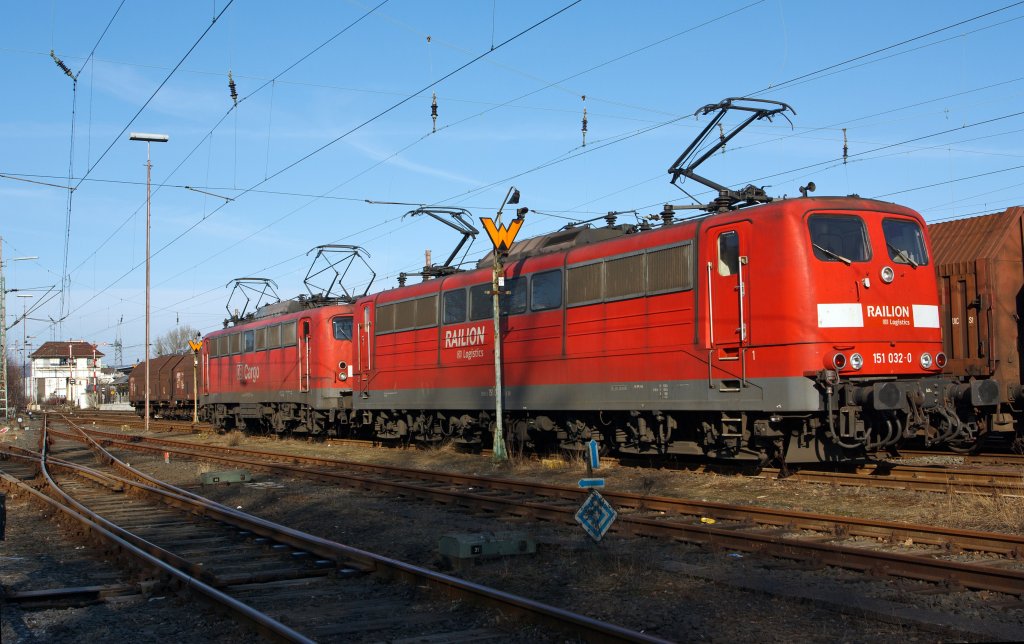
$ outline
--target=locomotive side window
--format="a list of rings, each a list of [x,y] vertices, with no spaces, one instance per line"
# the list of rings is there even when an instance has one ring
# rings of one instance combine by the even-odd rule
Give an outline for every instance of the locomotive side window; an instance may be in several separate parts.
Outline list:
[[[909,264],[915,267],[928,264],[928,257],[923,235],[919,225],[914,221],[902,219],[884,219],[882,225],[889,257],[894,263]]]
[[[381,305],[376,308],[376,335],[392,332],[395,328],[395,310],[396,306],[393,304]]]
[[[448,291],[443,294],[443,324],[455,324],[464,322],[466,320],[467,306],[467,297],[465,289],[456,289],[458,290]]]
[[[394,330],[401,330],[410,329],[415,326],[415,320],[416,300],[408,300],[395,304],[395,313]]]
[[[233,333],[228,336],[229,340],[229,354],[236,354],[240,353],[240,333]]]
[[[722,276],[736,275],[739,271],[739,241],[737,233],[733,231],[729,231],[721,234],[718,239],[718,274]]]
[[[692,288],[692,247],[688,242],[686,245],[648,252],[647,257],[647,292],[651,294],[679,290],[687,290]]]
[[[255,339],[253,330],[248,330],[243,332],[243,343],[242,352],[252,352],[255,347]]]
[[[352,341],[352,331],[353,325],[351,317],[336,317],[332,319],[333,336],[335,340],[343,340]]]
[[[274,325],[267,328],[267,334],[266,345],[268,349],[273,349],[281,347],[281,325]]]
[[[222,357],[230,354],[229,349],[229,339],[227,335],[221,335],[217,340],[217,353],[218,357]]]
[[[267,327],[263,327],[255,330],[255,350],[259,351],[267,349],[266,341],[267,331]]]
[[[281,325],[281,346],[284,347],[292,346],[296,345],[296,329],[297,329],[295,320]]]
[[[605,264],[605,291],[604,296],[606,300],[619,299],[642,296],[645,291],[644,279],[645,275],[644,268],[644,254],[623,257],[607,260]]]
[[[519,314],[525,312],[527,301],[527,279],[524,277],[506,279],[504,290],[507,294],[503,294],[500,298],[500,309],[501,315]]]
[[[491,287],[490,283],[478,285],[470,288],[470,319],[474,321],[479,320],[493,318],[492,296],[488,292]]]
[[[863,262],[871,259],[871,250],[863,220],[859,216],[845,215],[813,215],[808,219],[808,223],[814,255],[819,260],[831,262],[842,262],[846,264],[853,262]]]
[[[437,325],[437,295],[431,295],[416,300],[415,324],[416,328],[423,328]]]
[[[603,285],[603,267],[601,262],[568,268],[567,277],[567,305],[570,306],[600,301],[602,297]]]
[[[560,308],[562,301],[562,279],[560,270],[534,274],[531,280],[531,311],[540,311]]]

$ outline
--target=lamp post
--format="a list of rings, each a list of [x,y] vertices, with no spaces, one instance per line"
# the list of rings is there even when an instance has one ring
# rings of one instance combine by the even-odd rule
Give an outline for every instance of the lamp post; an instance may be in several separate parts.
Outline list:
[[[169,136],[165,134],[141,133],[132,132],[129,140],[138,141],[143,141],[147,143],[147,188],[146,217],[146,248],[145,309],[145,386],[144,427],[145,431],[149,432],[150,406],[150,258],[151,198],[151,171],[150,144],[154,142],[168,142]]]
[[[23,309],[22,324],[23,330],[21,372],[22,382],[22,393],[29,398],[29,388],[25,386],[26,374],[27,333],[27,300],[34,296],[31,294],[25,294],[19,293],[15,296],[23,299]],[[26,403],[26,408],[29,406]]]

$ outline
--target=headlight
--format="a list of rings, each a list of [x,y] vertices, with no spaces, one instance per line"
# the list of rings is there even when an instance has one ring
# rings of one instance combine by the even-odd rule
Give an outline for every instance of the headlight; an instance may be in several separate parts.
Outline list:
[[[922,368],[926,369],[930,369],[932,366],[932,356],[928,353],[924,353],[921,355],[920,362]]]
[[[934,363],[937,369],[944,369],[947,363],[947,359],[945,353],[940,352],[935,355]]]
[[[895,275],[894,271],[890,266],[886,266],[881,269],[880,273],[880,277],[883,282],[887,284],[892,283],[894,279]]]
[[[855,353],[850,356],[849,363],[851,367],[855,370],[860,370],[863,366],[863,358],[860,353]]]
[[[346,381],[348,377],[346,373],[339,373],[338,377],[340,381]]]
[[[338,363],[338,367],[342,372],[347,371],[347,365],[346,361],[343,360]]]

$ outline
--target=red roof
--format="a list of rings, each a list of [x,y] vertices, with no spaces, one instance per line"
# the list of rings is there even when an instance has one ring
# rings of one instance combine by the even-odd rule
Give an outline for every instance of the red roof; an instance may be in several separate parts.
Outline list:
[[[69,357],[69,353],[74,358],[90,358],[94,356],[98,358],[105,356],[93,344],[80,340],[76,341],[51,341],[45,343],[29,356],[33,359],[38,358],[54,358]]]

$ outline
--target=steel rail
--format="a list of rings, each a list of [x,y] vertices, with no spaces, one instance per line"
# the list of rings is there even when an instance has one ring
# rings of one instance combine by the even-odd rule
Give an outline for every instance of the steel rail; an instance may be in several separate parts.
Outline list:
[[[217,519],[292,546],[335,561],[343,560],[350,567],[419,585],[428,585],[447,594],[515,613],[532,621],[572,633],[592,642],[646,642],[659,643],[665,640],[529,599],[325,539],[271,522],[220,504],[185,490],[155,479],[127,465],[92,441],[112,466],[121,471],[153,483],[153,487],[130,480],[117,478],[126,484],[157,491],[167,496],[171,504],[192,509],[193,503],[199,503],[201,512]],[[80,429],[83,439],[92,440]]]
[[[967,494],[990,494],[995,493],[1005,496],[1024,496],[1024,473],[1010,468],[998,469],[965,469],[880,462],[860,466],[856,472],[850,472],[803,469],[789,474],[786,478],[799,482],[833,484],[937,492],[953,492]],[[160,423],[171,428],[192,433],[201,433],[213,427],[203,424],[194,426],[183,421],[159,420],[150,423]],[[966,456],[964,462],[985,463],[1008,462],[1012,464],[1024,464],[1024,456],[1007,455],[1008,459],[996,456],[980,457],[970,462]],[[79,412],[84,420],[118,418],[115,414],[125,414],[129,412]],[[773,468],[763,468],[754,477],[763,478],[779,477],[780,470]],[[365,441],[331,437],[331,442],[339,444],[369,444]],[[947,455],[940,452],[916,452],[904,451],[903,455]],[[141,427],[141,423],[136,417],[129,425]]]
[[[876,539],[893,542],[911,539],[916,543],[939,546],[952,551],[965,550],[995,553],[1024,560],[1024,536],[1014,535],[819,514],[754,506],[746,506],[617,492],[605,490],[601,493],[618,506],[638,511],[664,512],[733,521],[753,521],[758,524]],[[401,478],[414,478],[468,488],[494,488],[522,494],[538,494],[568,501],[580,501],[580,488],[461,474],[442,473],[384,465],[367,464],[328,458],[218,446],[207,446],[167,439],[145,439],[141,442],[94,430],[88,432],[103,435],[123,448],[156,451],[145,446],[145,441],[185,456],[207,458],[206,452],[225,454],[222,462],[272,471],[266,460],[286,462],[276,469],[284,473],[327,480],[354,478],[341,472],[314,471],[298,466],[304,463],[320,467],[339,468]]]
[[[803,482],[840,484],[939,492],[951,492],[965,494],[999,494],[1003,496],[1024,496],[1024,473],[1011,469],[951,469],[922,466],[882,464],[868,464],[860,467],[857,472],[841,472],[810,470],[801,470],[786,477]],[[765,468],[756,476],[760,478],[779,477],[780,470],[772,468]]]
[[[51,477],[45,464],[45,457],[41,457],[40,469],[48,485],[61,499],[55,499],[0,470],[0,478],[12,489],[24,492],[36,501],[44,504],[61,513],[81,525],[87,533],[130,555],[148,567],[154,569],[178,581],[185,587],[213,602],[222,606],[264,635],[276,640],[292,642],[313,643],[309,639],[285,625],[237,600],[219,590],[165,562],[145,550],[122,538],[109,529],[112,524],[76,501],[57,486]]]
[[[695,502],[627,494],[606,493],[605,498],[612,502],[652,511],[677,511],[682,503],[700,511],[700,515],[748,522],[734,527],[714,527],[701,523],[689,524],[669,519],[653,519],[620,515],[612,530],[639,536],[661,536],[681,541],[797,559],[810,559],[823,564],[1014,594],[1024,594],[1024,571],[948,561],[920,555],[890,553],[816,541],[785,536],[789,532],[812,529],[829,533],[828,539],[863,536],[891,541],[910,539],[919,544],[983,551],[1024,558],[1024,538],[1014,535],[1003,535],[837,517]],[[370,478],[323,470],[311,471],[293,464],[270,465],[253,458],[214,457],[186,450],[178,450],[183,454],[257,468],[276,468],[283,473],[316,477],[322,480],[345,481],[357,487],[383,489],[418,498],[457,503],[464,506],[552,520],[569,521],[576,510],[576,504],[563,503],[559,505],[489,496],[476,492],[466,492],[425,487],[407,481]],[[334,466],[353,466],[365,471],[482,487],[495,485],[492,479],[447,474],[436,475],[418,470],[406,471],[398,468],[336,462]],[[581,501],[581,492],[577,489],[501,481],[503,488],[531,492],[541,489],[563,500]],[[749,532],[749,522],[774,514],[764,523],[773,524],[773,530]],[[145,448],[139,443],[121,443],[122,447],[133,449]],[[279,455],[292,461],[305,460],[299,457]]]

